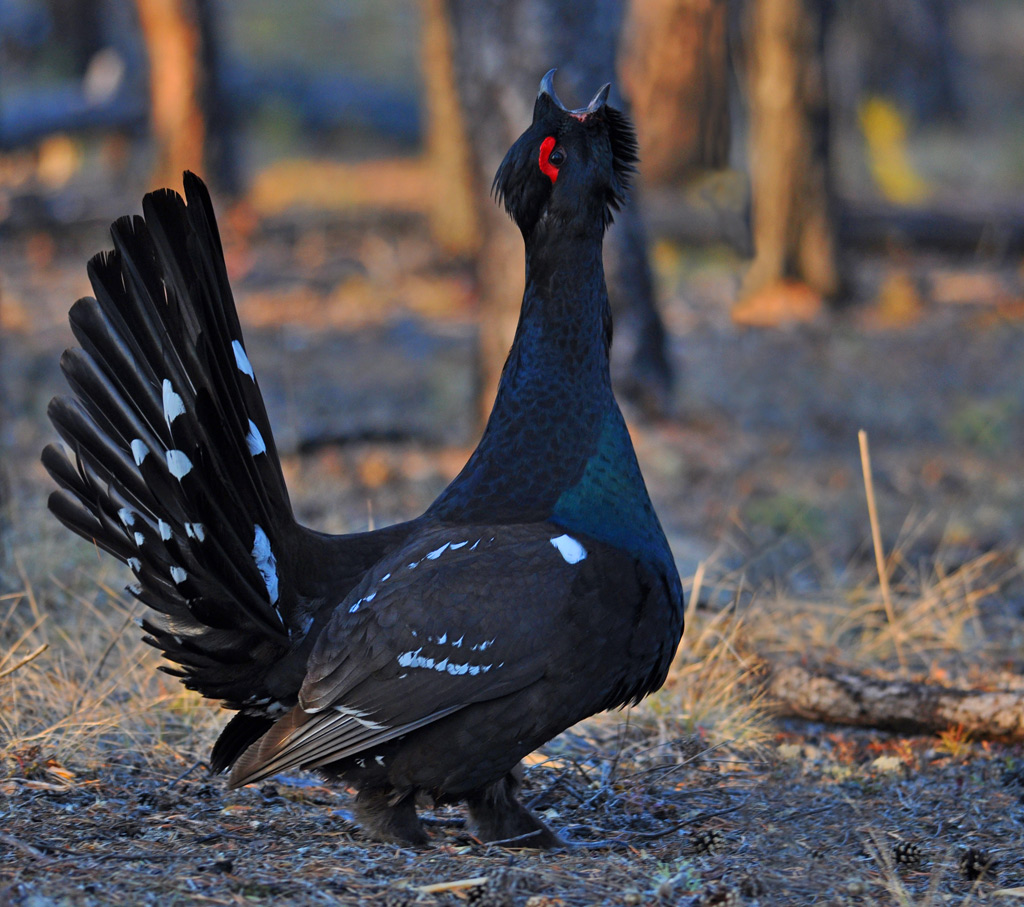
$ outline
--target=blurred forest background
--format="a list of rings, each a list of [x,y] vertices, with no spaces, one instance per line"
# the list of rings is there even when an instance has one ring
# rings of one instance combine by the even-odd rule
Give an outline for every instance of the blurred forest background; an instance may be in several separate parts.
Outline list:
[[[527,122],[540,74],[555,65],[566,102],[581,105],[609,79],[638,122],[643,162],[634,201],[608,237],[609,275],[616,315],[615,369],[621,394],[658,449],[651,481],[665,485],[664,507],[689,570],[724,545],[728,567],[787,575],[821,547],[839,568],[863,549],[865,535],[856,432],[861,427],[892,460],[879,461],[884,529],[893,537],[912,511],[928,518],[915,537],[929,557],[946,541],[966,555],[1020,544],[1024,529],[1021,317],[1024,222],[1024,8],[1013,0],[822,2],[815,0],[649,0],[645,2],[309,2],[298,7],[205,0],[4,0],[0,8],[0,244],[7,517],[42,508],[37,484],[25,485],[17,457],[30,461],[47,435],[45,400],[60,388],[55,354],[69,339],[64,315],[71,300],[88,292],[83,262],[105,245],[105,226],[156,186],[179,186],[182,168],[200,171],[215,189],[238,303],[257,347],[280,446],[299,454],[350,442],[389,440],[460,449],[473,444],[514,326],[522,283],[520,238],[486,195],[500,156]],[[354,528],[342,508],[325,529]]]
[[[764,681],[782,663],[844,664],[873,675],[912,678],[930,689],[1011,690],[1012,731],[939,710],[927,721],[871,716],[863,723],[952,735],[938,750],[963,758],[971,735],[1023,737],[1024,534],[1024,5],[1018,0],[388,0],[248,0],[0,0],[0,685],[0,748],[8,757],[44,740],[57,768],[125,722],[130,703],[115,692],[129,668],[146,703],[171,701],[192,727],[202,723],[128,631],[127,569],[101,560],[48,517],[39,451],[53,437],[44,415],[49,397],[66,391],[58,367],[71,302],[90,292],[84,263],[107,245],[110,220],[140,210],[141,195],[195,169],[212,187],[237,302],[300,519],[328,532],[352,531],[416,515],[459,469],[474,444],[514,327],[522,285],[522,244],[515,228],[487,196],[502,153],[528,123],[538,83],[549,67],[566,106],[584,105],[606,80],[637,121],[642,160],[633,201],[609,233],[606,255],[616,317],[614,373],[645,475],[685,580],[688,628],[669,690],[644,714],[665,740],[681,728],[709,739],[761,743],[782,732],[766,715],[815,713]],[[857,430],[871,441],[868,479]],[[873,492],[874,539],[865,492]]]

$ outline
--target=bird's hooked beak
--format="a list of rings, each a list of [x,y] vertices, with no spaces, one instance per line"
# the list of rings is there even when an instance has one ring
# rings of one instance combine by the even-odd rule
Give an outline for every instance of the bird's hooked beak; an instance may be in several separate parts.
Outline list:
[[[557,69],[553,68],[547,72],[541,81],[538,98],[545,95],[561,110],[578,119],[584,119],[604,107],[607,102],[611,86],[608,82],[597,92],[589,104],[585,107],[569,110],[561,101],[556,94],[553,84],[553,77]]]

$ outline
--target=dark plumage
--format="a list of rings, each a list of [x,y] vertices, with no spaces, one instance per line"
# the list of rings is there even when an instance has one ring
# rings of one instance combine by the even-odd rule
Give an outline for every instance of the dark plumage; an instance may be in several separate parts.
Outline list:
[[[520,759],[571,724],[598,711],[633,702],[662,684],[682,631],[682,593],[676,568],[648,495],[608,378],[611,325],[601,260],[602,235],[625,192],[636,158],[633,128],[600,91],[588,108],[568,112],[554,96],[549,73],[542,84],[531,126],[506,154],[493,189],[525,235],[527,283],[519,325],[484,436],[463,470],[421,518],[368,533],[327,537],[294,522],[267,415],[241,338],[209,196],[199,178],[185,174],[185,201],[166,189],[144,198],[144,218],[120,219],[112,228],[115,249],[89,262],[96,298],[76,302],[70,320],[80,345],[61,360],[75,398],[53,400],[49,415],[75,459],[51,444],[42,460],[60,486],[49,506],[66,525],[130,565],[137,578],[130,591],[155,612],[142,624],[185,685],[238,710],[217,741],[210,762],[237,786],[295,767],[315,769],[357,786],[356,810],[366,832],[380,840],[417,843],[427,840],[415,813],[416,796],[466,801],[477,836],[550,847],[559,839],[516,801]]]

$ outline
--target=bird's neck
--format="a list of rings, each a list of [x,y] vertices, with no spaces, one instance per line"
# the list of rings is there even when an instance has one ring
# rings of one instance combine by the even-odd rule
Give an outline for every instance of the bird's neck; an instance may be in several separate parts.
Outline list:
[[[609,351],[611,340],[611,318],[602,260],[601,234],[567,235],[559,231],[549,235],[539,227],[526,241],[526,284],[516,336],[500,381],[493,413],[500,414],[507,406],[521,406],[524,399],[543,403],[544,411],[553,416],[560,410],[577,410],[582,403],[602,410],[614,405],[609,374]]]
[[[430,509],[433,516],[443,520],[507,522],[549,520],[629,548],[649,550],[651,545],[663,546],[661,530],[653,513],[626,427],[612,393],[609,372],[611,322],[601,256],[600,231],[588,236],[536,236],[527,239],[526,287],[515,340],[504,369],[493,408],[482,439],[466,466]]]

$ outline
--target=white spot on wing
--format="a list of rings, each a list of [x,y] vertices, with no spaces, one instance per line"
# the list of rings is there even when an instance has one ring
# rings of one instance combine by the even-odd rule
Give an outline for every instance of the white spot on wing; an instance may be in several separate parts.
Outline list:
[[[468,541],[463,541],[456,543],[451,543],[450,546],[451,550],[457,550],[463,547],[468,544]]]
[[[127,563],[130,568],[136,573],[141,572],[141,562],[137,557],[132,557],[127,559]]]
[[[557,549],[563,558],[568,564],[573,565],[578,563],[587,557],[587,552],[581,543],[567,534],[550,539],[551,544]]]
[[[136,531],[134,534],[135,543],[137,547],[141,547],[145,541],[145,536],[140,532]]]
[[[201,542],[205,540],[205,529],[203,523],[193,523],[185,522],[185,528],[187,536]]]
[[[341,704],[335,704],[333,707],[335,711],[347,717],[351,718],[364,727],[371,730],[385,730],[386,726],[371,720],[368,712]]]
[[[118,511],[118,516],[122,523],[126,528],[134,525],[136,516],[129,508],[120,508]]]
[[[166,452],[166,457],[167,467],[172,476],[180,480],[192,470],[193,466],[192,462],[182,450],[172,449]]]
[[[137,466],[141,466],[149,450],[145,443],[140,439],[134,439],[131,443],[131,448],[134,460]]]
[[[270,603],[275,604],[278,599],[279,592],[278,587],[278,578],[276,568],[276,558],[272,552],[269,539],[260,525],[256,524],[254,528],[254,541],[251,556],[267,587]]]
[[[179,566],[172,566],[170,569],[170,575],[175,584],[182,584],[187,578],[187,574],[185,570]]]
[[[161,539],[166,541],[171,539],[172,535],[171,527],[168,523],[161,519],[158,522],[158,528]]]
[[[250,377],[255,382],[254,373],[250,362],[240,341],[238,340],[232,340],[232,347],[234,354],[237,368],[242,372]]]
[[[449,547],[450,543],[446,542],[445,544],[431,552],[426,555],[426,559],[435,560]]]
[[[266,445],[258,428],[250,418],[249,423],[249,430],[245,438],[249,452],[253,457],[266,452]]]
[[[474,675],[488,672],[494,665],[475,665],[467,663],[453,663],[447,657],[439,661],[421,654],[423,650],[421,646],[419,649],[406,652],[399,655],[397,660],[399,665],[403,667],[432,669],[443,673],[447,673],[454,676],[467,674]]]
[[[165,419],[169,427],[177,417],[185,413],[185,407],[182,398],[174,391],[172,383],[169,379],[163,379],[162,390],[163,407]]]

